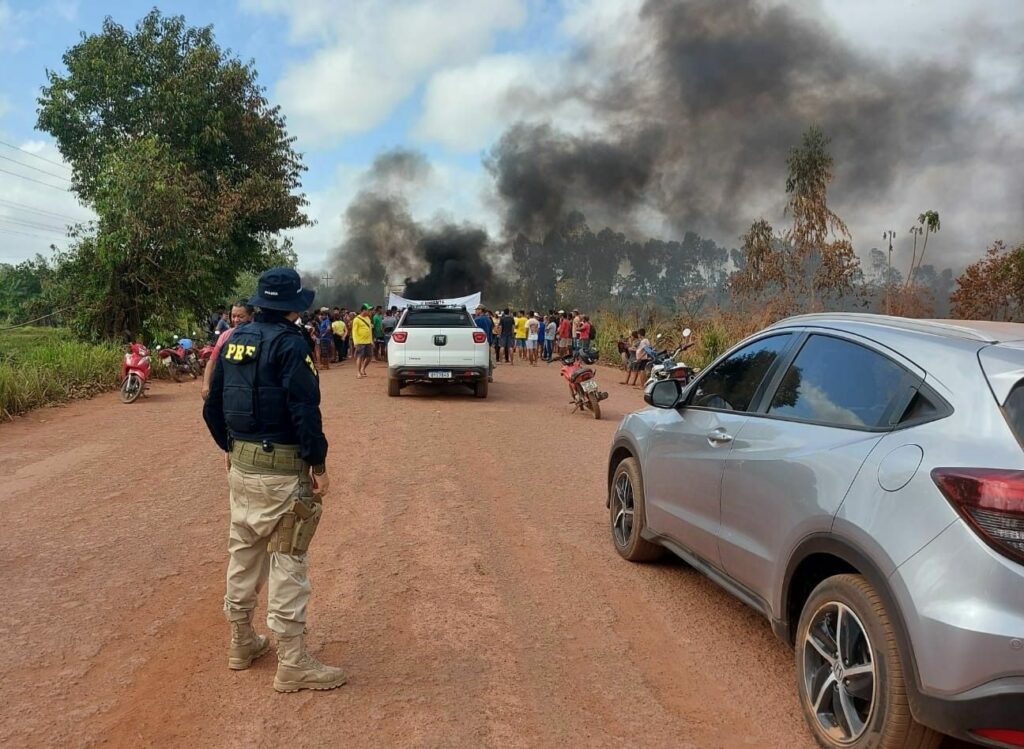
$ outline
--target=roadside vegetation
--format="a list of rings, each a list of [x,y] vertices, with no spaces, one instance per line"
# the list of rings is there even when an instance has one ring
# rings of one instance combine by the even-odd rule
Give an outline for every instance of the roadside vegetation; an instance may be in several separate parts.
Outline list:
[[[116,387],[119,368],[123,353],[118,346],[108,343],[95,344],[79,342],[64,328],[24,327],[0,332],[0,421],[8,420],[14,416],[41,406],[91,396]]]

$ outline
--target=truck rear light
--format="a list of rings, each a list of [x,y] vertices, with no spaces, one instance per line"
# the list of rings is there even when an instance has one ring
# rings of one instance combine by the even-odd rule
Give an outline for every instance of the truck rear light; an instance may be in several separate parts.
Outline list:
[[[485,343],[487,339],[486,333],[482,331],[474,331],[472,335],[475,343]]]
[[[1017,746],[1024,747],[1024,730],[1008,729],[985,728],[983,729],[974,729],[971,732],[981,738],[999,742],[1012,746]]]
[[[987,544],[1000,553],[1020,563],[1024,563],[1024,471],[1001,469],[973,468],[935,468],[931,473],[933,480],[945,497],[967,523]]]
[[[404,344],[407,340],[408,333],[405,331],[396,331],[392,333],[391,338],[394,342]]]

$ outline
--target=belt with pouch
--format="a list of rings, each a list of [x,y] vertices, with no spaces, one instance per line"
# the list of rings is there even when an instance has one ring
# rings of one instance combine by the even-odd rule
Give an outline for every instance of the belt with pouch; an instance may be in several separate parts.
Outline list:
[[[232,443],[231,454],[232,466],[243,472],[269,474],[291,475],[307,471],[309,466],[299,455],[299,446],[273,443],[267,441],[262,443],[235,439]]]

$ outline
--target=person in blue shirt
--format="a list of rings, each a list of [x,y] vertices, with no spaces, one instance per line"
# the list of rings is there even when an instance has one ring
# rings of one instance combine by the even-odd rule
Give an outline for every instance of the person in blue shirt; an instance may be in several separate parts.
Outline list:
[[[326,306],[320,310],[317,328],[319,344],[320,360],[320,368],[325,370],[329,369],[330,361],[333,357],[333,332],[331,328],[331,321]]]
[[[484,331],[487,337],[487,341],[491,368],[493,368],[495,361],[493,342],[493,328],[494,324],[492,318],[482,305],[478,305],[475,310],[474,318],[474,322],[477,327]],[[488,378],[490,382],[492,378],[490,374]]]

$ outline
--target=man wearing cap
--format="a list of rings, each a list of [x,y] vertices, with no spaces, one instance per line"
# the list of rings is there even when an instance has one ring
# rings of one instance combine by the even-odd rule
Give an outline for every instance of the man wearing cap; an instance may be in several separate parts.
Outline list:
[[[226,453],[230,504],[229,559],[224,609],[232,630],[227,663],[232,670],[244,670],[269,649],[268,639],[253,632],[252,619],[258,594],[266,581],[268,589],[267,625],[277,638],[278,666],[274,682],[276,691],[292,692],[304,689],[331,689],[346,683],[343,670],[322,664],[304,649],[306,613],[311,590],[308,578],[308,547],[322,512],[321,498],[330,486],[325,464],[328,445],[322,430],[318,377],[309,348],[295,321],[310,305],[315,292],[301,288],[300,278],[292,268],[272,268],[260,276],[257,293],[249,302],[260,310],[253,321],[237,329],[221,353],[202,414],[215,441]]]

